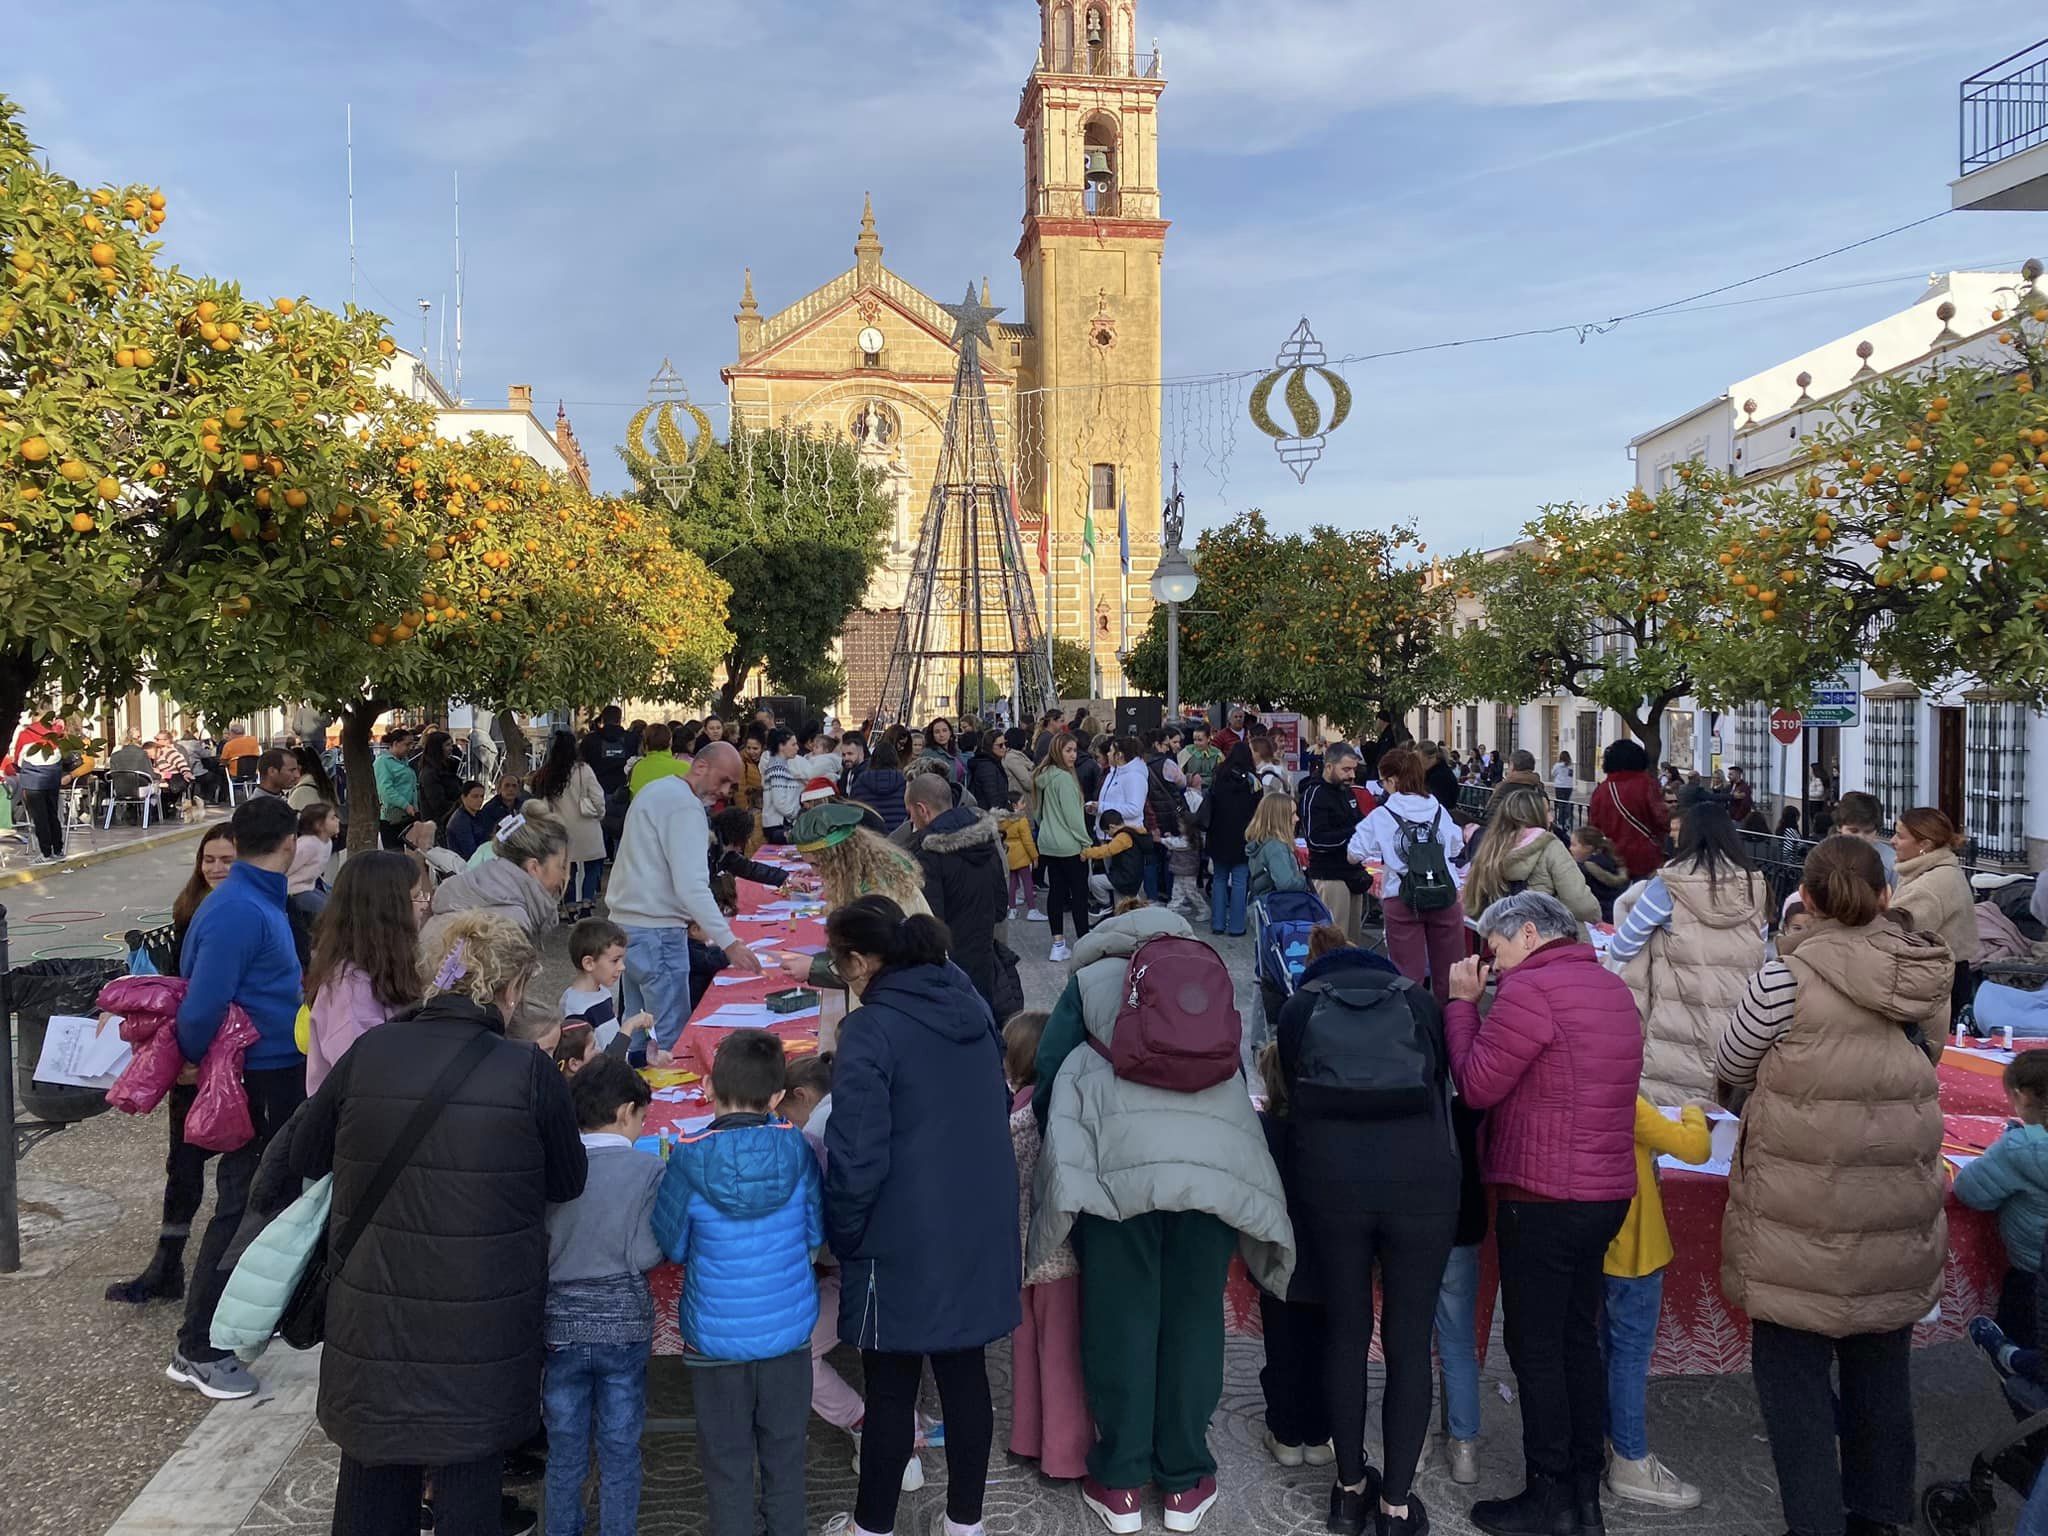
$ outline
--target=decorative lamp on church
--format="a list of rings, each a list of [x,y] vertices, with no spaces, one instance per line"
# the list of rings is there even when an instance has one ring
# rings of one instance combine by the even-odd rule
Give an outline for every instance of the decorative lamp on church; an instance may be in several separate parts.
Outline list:
[[[1153,598],[1167,606],[1168,671],[1167,676],[1167,720],[1176,722],[1181,718],[1179,664],[1179,606],[1192,600],[1200,586],[1197,571],[1181,545],[1185,514],[1184,497],[1178,485],[1178,464],[1173,467],[1173,490],[1162,511],[1162,549],[1149,585]]]

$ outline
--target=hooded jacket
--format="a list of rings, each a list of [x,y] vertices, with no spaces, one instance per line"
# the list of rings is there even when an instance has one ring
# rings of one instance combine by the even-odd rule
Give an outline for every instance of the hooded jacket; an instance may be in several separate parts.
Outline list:
[[[908,784],[903,773],[896,769],[881,769],[870,766],[863,769],[856,775],[851,785],[849,798],[871,807],[882,819],[886,835],[894,834],[908,818],[903,795]]]
[[[980,1347],[1012,1331],[1021,1320],[1017,1173],[1010,1136],[1002,1041],[987,1006],[957,967],[948,964],[891,968],[869,981],[856,1008],[840,1026],[830,1116],[826,1127],[825,1224],[831,1247],[842,1263],[839,1338],[857,1348],[906,1353],[936,1353]]]
[[[692,1353],[712,1360],[733,1362],[771,1359],[805,1346],[818,1316],[818,1294],[810,1256],[825,1241],[818,1162],[798,1127],[767,1114],[742,1113],[722,1116],[701,1133],[683,1139],[672,1150],[655,1205],[652,1228],[669,1261],[685,1265],[679,1317],[682,1335]]]
[[[1048,858],[1069,858],[1078,856],[1090,844],[1083,802],[1083,791],[1075,774],[1064,769],[1052,769],[1037,780],[1039,824],[1036,835],[1041,853]]]
[[[1641,1093],[1657,1106],[1673,1106],[1714,1098],[1714,1050],[1724,1024],[1765,957],[1763,901],[1768,887],[1761,876],[1726,869],[1711,883],[1704,871],[1667,865],[1657,877],[1670,895],[1673,915],[1621,969],[1640,1014],[1645,1038]],[[1627,920],[1619,904],[1616,915]]]
[[[1643,1059],[1640,1027],[1625,985],[1601,967],[1590,945],[1560,940],[1532,954],[1503,977],[1492,1008],[1482,1021],[1475,1003],[1453,999],[1444,1014],[1452,1069],[1461,1096],[1470,1107],[1488,1112],[1482,1161],[1485,1181],[1546,1199],[1595,1202],[1633,1199],[1636,1189],[1634,1146],[1635,1103]]]
[[[1975,1209],[1995,1212],[2011,1266],[2022,1270],[2038,1267],[2048,1235],[2048,1128],[2030,1123],[2010,1126],[1984,1154],[1962,1168],[1955,1177],[1954,1190],[1959,1201]]]
[[[995,930],[1008,914],[1008,863],[1000,824],[994,816],[963,805],[934,818],[913,846],[923,874],[925,896],[933,915],[946,925],[951,936],[950,956],[993,1010],[995,1006],[996,971]]]
[[[1583,924],[1600,921],[1601,905],[1564,844],[1548,829],[1530,828],[1520,834],[1517,845],[1505,855],[1500,871],[1510,890],[1532,890],[1556,896]],[[1469,892],[1474,913],[1482,908],[1487,897],[1496,898],[1507,891],[1484,893]],[[1490,829],[1484,835],[1487,839],[1500,834]]]
[[[1351,837],[1363,815],[1351,786],[1331,783],[1320,777],[1309,780],[1300,793],[1299,811],[1302,833],[1308,847],[1308,878],[1326,881],[1343,881],[1352,873],[1346,850]]]
[[[499,1038],[437,1117],[330,1286],[318,1400],[320,1426],[345,1453],[366,1464],[447,1465],[490,1456],[528,1438],[539,1424],[544,1310],[548,1279],[547,1203],[575,1199],[585,1187],[586,1163],[566,1082],[540,1050]],[[503,1037],[501,1015],[460,995],[443,994],[355,1041],[296,1119],[288,1150],[289,1171],[303,1180],[334,1174],[330,1237],[344,1229],[412,1113],[452,1058],[482,1031]]]
[[[455,914],[482,909],[513,921],[536,945],[559,923],[558,903],[529,871],[510,859],[494,857],[474,865],[440,885],[434,893],[432,915],[421,929],[421,952],[430,952]]]
[[[1324,955],[1305,968],[1296,990],[1281,1010],[1275,1028],[1281,1070],[1288,1089],[1288,1130],[1291,1146],[1289,1209],[1345,1213],[1445,1214],[1461,1209],[1461,1157],[1450,1115],[1449,1062],[1441,1012],[1425,988],[1401,987],[1398,972],[1384,957],[1360,948],[1343,948]],[[1364,999],[1395,989],[1433,1052],[1433,1077],[1441,1098],[1424,1113],[1391,1117],[1352,1116],[1296,1087],[1307,1023],[1328,990],[1340,986]]]
[[[1898,884],[1891,898],[1891,906],[1907,911],[1916,929],[1939,936],[1947,945],[1956,963],[1973,964],[1980,958],[1981,944],[1976,926],[1974,894],[1953,849],[1937,849],[1918,857],[1897,863]]]
[[[188,1062],[202,1061],[231,1004],[240,1004],[256,1027],[258,1039],[248,1050],[242,1065],[251,1070],[287,1068],[304,1062],[294,1036],[300,1000],[301,969],[286,910],[287,876],[238,860],[220,885],[200,905],[185,936],[179,957],[181,972],[189,984],[177,1011],[177,1040]]]
[[[1130,957],[1146,939],[1163,935],[1187,937],[1193,932],[1179,914],[1147,907],[1105,920],[1074,945],[1074,972],[1041,1039],[1039,1096],[1047,1101],[1044,1148],[1035,1175],[1028,1259],[1034,1269],[1055,1255],[1081,1213],[1119,1222],[1157,1211],[1205,1211],[1236,1231],[1252,1279],[1270,1295],[1284,1296],[1295,1264],[1295,1239],[1281,1178],[1240,1075],[1193,1094],[1178,1093],[1117,1078],[1106,1056],[1084,1042],[1110,1046]]]
[[[1947,1019],[1954,965],[1945,945],[1881,921],[1853,929],[1824,918],[1781,963],[1796,983],[1791,1024],[1765,1051],[1741,1119],[1723,1228],[1722,1289],[1750,1317],[1837,1338],[1899,1329],[1925,1316],[1941,1295],[1946,1243],[1942,1118],[1934,1063]]]

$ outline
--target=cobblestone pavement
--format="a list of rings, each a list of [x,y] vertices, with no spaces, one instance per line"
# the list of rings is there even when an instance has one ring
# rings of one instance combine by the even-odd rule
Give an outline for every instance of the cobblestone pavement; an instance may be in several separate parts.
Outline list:
[[[35,1149],[24,1166],[26,1273],[0,1279],[0,1439],[7,1465],[0,1529],[7,1536],[232,1536],[308,1536],[328,1530],[336,1453],[312,1423],[304,1390],[214,1409],[162,1379],[178,1318],[176,1307],[119,1308],[101,1299],[106,1283],[135,1274],[155,1239],[164,1123],[109,1114],[73,1127]],[[1783,1525],[1748,1377],[1659,1380],[1650,1391],[1652,1442],[1675,1467],[1708,1491],[1702,1509],[1685,1515],[1643,1515],[1611,1507],[1614,1530],[1777,1532]],[[1321,1530],[1329,1472],[1279,1469],[1264,1452],[1257,1341],[1231,1340],[1225,1391],[1211,1434],[1221,1463],[1222,1497],[1203,1529],[1235,1533]],[[1984,1367],[1967,1345],[1948,1345],[1915,1356],[1921,1483],[1966,1473],[1972,1449],[1997,1430],[2003,1418]],[[67,870],[6,894],[10,912],[89,910],[109,914],[75,926],[113,932],[115,913],[165,907],[189,867],[190,849],[173,844],[91,868]],[[1004,1346],[991,1352],[999,1435],[987,1506],[991,1532],[1062,1534],[1097,1529],[1071,1488],[1006,1455],[1009,1358]],[[706,1527],[693,1435],[650,1435],[641,1529],[653,1536],[694,1536]],[[1501,1393],[1511,1382],[1496,1334],[1485,1373],[1484,1495],[1512,1490],[1519,1472],[1517,1409]],[[851,1506],[854,1483],[844,1434],[813,1424],[808,1497],[814,1523]],[[1417,1487],[1439,1529],[1462,1533],[1472,1493],[1450,1486],[1433,1443]],[[1012,923],[1011,943],[1024,955],[1026,996],[1048,1007],[1065,975],[1046,961],[1048,929]],[[944,1497],[943,1456],[927,1453],[928,1489],[905,1497],[898,1529],[913,1532]],[[688,1386],[678,1361],[656,1362],[654,1413],[688,1415]],[[1257,1016],[1248,943],[1225,941],[1248,1021]],[[549,949],[549,986],[569,974],[560,934]],[[1997,1529],[2010,1530],[2015,1501],[2007,1499]],[[857,1359],[841,1367],[857,1383]]]

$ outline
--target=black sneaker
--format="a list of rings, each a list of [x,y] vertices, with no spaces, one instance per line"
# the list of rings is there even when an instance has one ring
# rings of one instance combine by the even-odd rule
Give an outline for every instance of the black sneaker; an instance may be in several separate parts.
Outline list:
[[[1411,1491],[1407,1504],[1407,1514],[1399,1517],[1376,1510],[1374,1520],[1376,1536],[1426,1536],[1430,1529],[1427,1511],[1421,1499]]]
[[[501,1495],[500,1522],[501,1536],[532,1536],[538,1525],[538,1511],[521,1503],[510,1494]]]
[[[422,1536],[433,1536],[435,1529],[435,1516],[432,1504],[423,1500],[420,1507],[419,1528]]]
[[[1336,1536],[1362,1536],[1376,1509],[1382,1480],[1377,1470],[1367,1466],[1363,1490],[1353,1491],[1345,1488],[1340,1480],[1333,1482],[1326,1528]]]
[[[1601,1500],[1602,1473],[1581,1471],[1573,1475],[1573,1510],[1582,1536],[1604,1536],[1604,1517]]]
[[[104,1292],[107,1301],[140,1306],[155,1301],[180,1301],[186,1293],[182,1265],[162,1267],[152,1264],[142,1275],[133,1280],[110,1283]]]
[[[1580,1527],[1572,1487],[1559,1479],[1532,1473],[1524,1490],[1511,1498],[1481,1501],[1473,1506],[1469,1515],[1473,1523],[1488,1536],[1579,1536]]]

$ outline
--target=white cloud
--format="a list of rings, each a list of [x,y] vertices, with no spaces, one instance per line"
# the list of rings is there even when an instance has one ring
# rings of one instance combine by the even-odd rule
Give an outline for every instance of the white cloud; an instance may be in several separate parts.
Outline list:
[[[1468,0],[1449,27],[1440,8],[1424,5],[1366,7],[1355,0],[1268,0],[1251,7],[1234,0],[1198,0],[1149,12],[1158,21],[1168,79],[1176,82],[1183,139],[1206,149],[1259,153],[1281,148],[1354,111],[1435,100],[1484,109],[1590,103],[1639,103],[1698,98],[1928,53],[1929,20],[1924,6],[1775,8],[1761,25],[1706,0],[1676,0],[1619,6],[1587,0]]]

